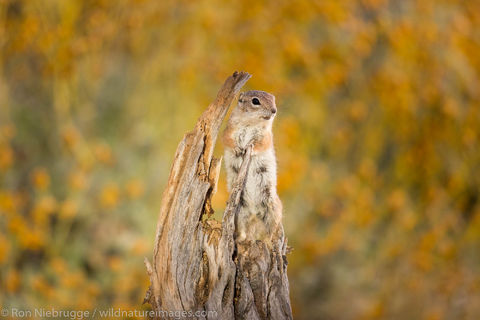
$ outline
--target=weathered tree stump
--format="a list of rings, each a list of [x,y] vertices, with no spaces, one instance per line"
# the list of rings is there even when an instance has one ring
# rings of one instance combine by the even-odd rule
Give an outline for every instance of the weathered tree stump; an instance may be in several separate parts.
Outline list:
[[[251,147],[247,151],[247,157],[240,169],[239,175],[231,194],[221,223],[207,217],[212,212],[211,199],[216,190],[222,160],[213,157],[213,151],[219,130],[229,107],[241,88],[251,76],[245,72],[236,72],[226,80],[214,101],[201,116],[193,130],[185,135],[177,149],[166,188],[164,192],[159,216],[153,255],[153,265],[145,261],[151,284],[145,299],[152,307],[159,319],[168,317],[162,316],[162,312],[173,312],[186,311],[187,317],[203,319],[292,319],[287,273],[286,240],[282,230],[278,230],[273,246],[269,247],[260,241],[248,243],[234,243],[234,219],[245,182],[251,155]]]

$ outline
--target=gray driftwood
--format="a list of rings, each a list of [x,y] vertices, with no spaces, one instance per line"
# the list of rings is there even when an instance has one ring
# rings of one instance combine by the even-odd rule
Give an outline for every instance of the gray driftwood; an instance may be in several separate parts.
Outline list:
[[[286,240],[282,230],[278,230],[273,247],[268,247],[261,241],[249,243],[234,243],[234,219],[244,185],[251,155],[251,147],[247,151],[247,157],[241,167],[239,175],[231,194],[221,223],[209,218],[211,211],[211,199],[216,190],[222,160],[213,157],[213,151],[219,130],[229,107],[241,88],[251,76],[246,72],[236,72],[226,80],[214,101],[201,116],[193,130],[185,135],[177,149],[166,188],[164,192],[158,222],[152,264],[145,258],[145,262],[151,283],[145,299],[152,307],[158,318],[168,318],[166,312],[196,312],[194,316],[187,313],[187,317],[203,319],[292,319],[286,266]]]

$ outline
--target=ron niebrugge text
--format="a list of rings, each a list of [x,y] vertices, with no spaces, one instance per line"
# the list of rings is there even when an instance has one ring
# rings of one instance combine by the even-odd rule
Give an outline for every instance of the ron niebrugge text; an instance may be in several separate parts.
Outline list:
[[[91,319],[107,317],[120,318],[130,317],[153,318],[157,317],[171,319],[179,319],[197,317],[203,317],[214,318],[217,316],[217,312],[213,311],[172,311],[134,310],[124,310],[111,308],[104,310],[95,309],[93,310],[58,310],[54,308],[49,309],[43,308],[27,310],[26,309],[12,308],[9,309],[3,308],[0,313],[1,317],[20,318],[29,318],[33,317],[38,318],[65,318],[74,320],[79,319]]]

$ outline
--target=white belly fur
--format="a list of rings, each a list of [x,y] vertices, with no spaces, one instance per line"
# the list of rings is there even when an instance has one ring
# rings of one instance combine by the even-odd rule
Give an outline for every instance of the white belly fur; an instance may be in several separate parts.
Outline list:
[[[249,168],[245,188],[242,197],[242,201],[238,215],[236,218],[236,233],[238,241],[249,240],[263,240],[268,235],[272,233],[272,229],[281,218],[281,211],[276,190],[276,161],[273,147],[265,151],[253,154]],[[231,190],[244,157],[235,155],[235,150],[230,149],[226,149],[225,154],[225,163],[227,170],[227,179],[229,192]],[[245,144],[240,147],[246,147]]]

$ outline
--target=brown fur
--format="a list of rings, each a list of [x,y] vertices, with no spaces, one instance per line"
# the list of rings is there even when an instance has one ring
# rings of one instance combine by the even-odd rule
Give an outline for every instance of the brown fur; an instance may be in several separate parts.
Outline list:
[[[262,152],[267,150],[268,149],[273,147],[272,134],[269,132],[265,132],[260,141],[255,141],[253,150],[256,152]]]

